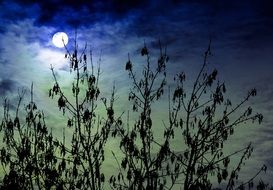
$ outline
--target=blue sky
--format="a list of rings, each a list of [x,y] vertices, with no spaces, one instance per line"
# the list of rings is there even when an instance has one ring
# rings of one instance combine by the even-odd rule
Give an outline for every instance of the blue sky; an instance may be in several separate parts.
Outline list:
[[[36,98],[39,105],[47,112],[49,123],[59,119],[58,111],[53,101],[47,97],[47,91],[53,82],[49,68],[51,64],[55,67],[60,81],[67,89],[71,83],[71,76],[67,68],[67,64],[63,58],[65,51],[53,46],[51,39],[54,33],[58,31],[65,31],[72,42],[75,28],[77,28],[79,44],[83,46],[86,41],[93,49],[96,62],[102,51],[102,66],[101,87],[106,96],[110,93],[108,89],[112,86],[114,80],[118,90],[119,100],[127,99],[128,87],[129,83],[124,67],[129,52],[137,68],[141,68],[141,59],[138,55],[144,39],[154,56],[158,55],[158,38],[167,46],[171,62],[168,66],[168,74],[169,78],[182,69],[188,74],[189,79],[193,79],[202,63],[202,55],[211,38],[213,56],[210,60],[210,66],[218,69],[221,78],[227,85],[229,94],[233,100],[238,102],[251,88],[255,87],[258,91],[258,95],[251,103],[256,111],[264,114],[264,123],[259,126],[243,126],[234,137],[230,146],[232,150],[247,144],[251,140],[254,144],[254,154],[241,175],[246,178],[266,162],[269,172],[266,178],[273,178],[273,127],[273,52],[273,3],[269,0],[244,0],[238,1],[210,0],[206,1],[198,0],[175,0],[169,1],[157,0],[143,1],[139,0],[127,1],[123,0],[93,1],[81,0],[77,1],[51,0],[37,2],[33,0],[3,0],[0,4],[0,95],[15,100],[18,88],[29,88],[30,84],[34,82]],[[129,102],[117,105],[117,111],[127,111]],[[156,106],[157,116],[161,116],[160,106]],[[57,126],[53,126],[54,130],[61,131]],[[68,43],[68,47],[72,47],[72,43]]]

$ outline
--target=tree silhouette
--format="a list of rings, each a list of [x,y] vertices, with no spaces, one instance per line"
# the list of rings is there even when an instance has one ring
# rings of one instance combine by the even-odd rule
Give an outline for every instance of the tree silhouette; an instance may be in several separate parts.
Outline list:
[[[169,58],[166,54],[166,50],[164,53],[160,44],[160,55],[155,70],[153,65],[151,65],[150,56],[145,43],[141,51],[141,55],[146,59],[146,64],[142,72],[142,77],[138,80],[133,70],[133,66],[129,56],[129,58],[125,68],[129,73],[129,77],[133,82],[133,87],[130,91],[129,96],[129,100],[133,102],[133,111],[139,113],[138,117],[132,129],[118,128],[114,132],[120,135],[121,139],[120,144],[120,148],[125,155],[120,164],[120,170],[117,176],[112,176],[109,181],[113,188],[122,189],[163,189],[167,185],[173,186],[179,174],[180,164],[177,163],[178,159],[174,155],[170,154],[170,149],[169,140],[173,135],[173,124],[166,128],[165,134],[162,140],[164,143],[159,147],[157,152],[154,154],[155,145],[158,147],[154,139],[153,122],[151,116],[152,110],[151,105],[156,101],[158,101],[163,94],[166,83],[166,73],[165,68]],[[166,179],[167,176],[171,176],[171,181],[169,185]]]
[[[4,103],[4,117],[1,126],[1,131],[4,131],[3,138],[4,146],[1,150],[1,164],[4,170],[4,177],[1,185],[1,189],[35,189],[37,186],[40,190],[42,187],[49,188],[53,186],[53,184],[61,184],[62,182],[59,176],[62,173],[57,171],[57,158],[54,154],[56,147],[53,140],[52,132],[49,132],[44,120],[44,116],[43,112],[38,110],[36,105],[33,100],[33,94],[31,89],[31,102],[25,107],[26,112],[25,123],[19,116],[19,109],[25,91],[24,90],[19,93],[19,104],[18,102],[16,113],[14,119],[11,115],[9,109],[9,103],[7,98]]]
[[[234,189],[238,178],[239,172],[245,159],[249,158],[253,149],[251,144],[244,148],[227,155],[223,151],[225,141],[234,133],[234,128],[243,123],[256,121],[261,124],[263,117],[260,113],[253,114],[251,106],[242,112],[242,108],[251,97],[256,96],[256,89],[250,90],[242,101],[233,107],[230,100],[224,97],[226,90],[225,84],[218,82],[214,84],[217,79],[217,70],[213,70],[211,73],[207,73],[208,59],[211,54],[211,49],[210,44],[205,52],[202,66],[194,82],[192,90],[188,93],[184,86],[186,76],[183,72],[176,75],[174,79],[176,86],[172,93],[172,99],[169,94],[169,115],[168,121],[163,123],[165,128],[161,142],[156,142],[153,136],[154,128],[151,116],[151,105],[160,99],[164,92],[164,87],[166,84],[166,75],[165,68],[168,58],[165,50],[164,54],[160,43],[160,53],[155,71],[151,70],[150,55],[145,43],[140,55],[146,56],[146,64],[142,72],[142,77],[138,80],[133,70],[133,65],[130,58],[126,64],[125,68],[129,73],[129,78],[132,79],[133,87],[129,94],[129,98],[133,103],[133,111],[140,114],[134,125],[131,129],[117,128],[121,138],[120,146],[125,158],[121,161],[118,175],[110,177],[110,182],[113,188],[120,189],[171,189],[175,183],[182,183],[185,190],[204,189],[212,189],[212,184],[210,181],[210,176],[216,176],[219,184],[226,180],[226,189]],[[186,148],[179,153],[173,151],[170,147],[170,142],[178,131],[181,132],[182,138],[181,147],[186,146]],[[242,155],[238,164],[234,169],[229,168],[230,158],[242,152]],[[155,83],[158,79],[160,74],[164,75],[162,81],[158,87],[154,87]],[[262,166],[255,177],[262,171],[266,171],[266,166]],[[250,181],[239,186],[241,188],[248,184],[252,183],[253,177]],[[157,144],[160,147],[155,154],[155,147]]]
[[[87,68],[88,64],[87,62],[86,47],[80,55],[79,52],[75,34],[75,45],[72,53],[67,49],[66,57],[70,63],[70,69],[75,75],[71,90],[73,98],[71,99],[64,93],[57,80],[53,67],[51,67],[52,74],[55,82],[53,86],[49,91],[49,97],[54,98],[56,97],[59,110],[69,118],[67,122],[63,127],[69,127],[73,131],[72,140],[70,145],[65,142],[65,133],[62,139],[53,139],[52,132],[48,132],[48,128],[46,127],[43,112],[37,111],[37,107],[33,100],[33,92],[31,89],[31,101],[27,106],[26,124],[22,125],[19,119],[18,110],[24,94],[20,94],[16,115],[14,120],[10,117],[8,101],[5,101],[4,110],[4,118],[0,129],[4,132],[4,138],[5,146],[1,151],[1,163],[4,169],[7,168],[2,185],[2,189],[18,188],[23,189],[49,189],[53,188],[60,189],[103,189],[105,181],[105,177],[101,170],[101,166],[104,160],[104,147],[109,135],[111,126],[115,124],[113,105],[114,101],[114,89],[108,104],[106,97],[101,97],[98,84],[99,80],[100,70],[99,66],[95,76],[92,58],[92,52],[90,52],[91,60],[91,74]],[[106,112],[105,117],[97,114],[96,110],[98,102],[104,104]]]
[[[49,92],[49,96],[58,96],[58,107],[64,114],[66,110],[68,110],[70,117],[67,122],[67,126],[73,129],[73,133],[71,147],[65,147],[64,143],[61,144],[61,150],[64,163],[65,157],[72,158],[68,161],[70,162],[70,167],[66,167],[62,164],[62,169],[66,171],[66,178],[69,179],[68,188],[88,189],[95,190],[104,188],[105,176],[101,171],[101,166],[104,160],[104,147],[107,140],[111,127],[117,123],[115,123],[113,106],[114,100],[114,93],[115,89],[113,87],[112,95],[108,106],[107,99],[100,96],[99,83],[100,68],[99,65],[95,76],[94,72],[94,68],[92,60],[92,52],[90,52],[91,73],[89,74],[87,67],[87,63],[86,46],[81,54],[78,53],[77,35],[75,35],[74,51],[72,53],[66,48],[67,52],[65,56],[69,61],[71,72],[75,72],[75,79],[72,85],[71,91],[72,91],[74,102],[68,99],[61,89],[52,67],[51,68],[55,83],[53,87]],[[99,101],[104,104],[106,112],[106,117],[97,114],[96,109]]]
[[[251,89],[243,100],[236,105],[232,105],[231,101],[224,96],[226,89],[225,84],[217,81],[217,70],[214,69],[209,75],[206,70],[209,56],[211,56],[211,48],[209,43],[208,49],[205,51],[203,64],[194,82],[191,93],[187,93],[184,85],[186,76],[183,72],[177,75],[174,80],[178,83],[174,91],[172,100],[174,105],[171,111],[170,121],[177,127],[181,129],[182,134],[184,141],[186,147],[182,154],[178,154],[182,157],[181,165],[184,176],[183,182],[185,190],[192,189],[210,189],[212,184],[209,179],[209,175],[216,175],[220,184],[224,179],[228,181],[226,189],[233,189],[235,184],[235,179],[238,179],[238,175],[244,159],[249,158],[253,149],[251,144],[241,150],[235,152],[225,156],[223,150],[224,144],[228,137],[234,134],[234,128],[243,123],[256,121],[261,124],[263,117],[260,113],[253,114],[251,106],[242,111],[243,107],[249,99],[257,94],[256,89]],[[243,152],[237,167],[229,170],[230,159],[239,152]],[[182,116],[184,115],[179,113],[180,111],[185,112],[184,117],[177,117],[178,114]],[[266,170],[265,165],[260,170]]]
[[[254,187],[253,181],[262,171],[266,171],[266,166],[262,166],[253,177],[241,184],[236,183],[245,160],[249,158],[253,150],[251,144],[227,155],[223,149],[228,138],[233,135],[236,127],[244,123],[262,122],[263,117],[260,113],[254,114],[251,107],[244,109],[249,99],[257,94],[256,89],[251,89],[239,103],[233,104],[225,95],[226,89],[225,84],[217,81],[217,70],[209,71],[208,59],[211,55],[210,43],[204,54],[204,61],[190,90],[185,88],[186,76],[184,72],[177,74],[174,78],[175,89],[168,88],[167,95],[169,102],[169,107],[165,109],[168,118],[162,122],[163,127],[160,141],[156,140],[154,132],[159,129],[153,117],[153,105],[162,102],[161,98],[165,95],[167,82],[166,67],[169,60],[166,50],[159,41],[159,56],[156,64],[152,64],[150,52],[145,42],[140,54],[146,62],[140,75],[136,73],[129,55],[125,68],[132,82],[129,94],[129,100],[132,104],[132,112],[138,117],[131,126],[129,114],[125,123],[121,116],[117,117],[114,110],[115,94],[115,86],[113,88],[111,96],[108,100],[101,95],[99,87],[100,65],[95,72],[92,57],[92,51],[87,55],[87,44],[80,53],[77,42],[77,34],[75,33],[74,49],[70,51],[66,48],[65,57],[70,64],[70,71],[73,78],[70,91],[71,96],[64,92],[56,76],[54,69],[51,65],[52,74],[54,81],[53,87],[49,90],[49,97],[57,101],[58,109],[68,118],[67,123],[63,124],[63,131],[67,127],[73,132],[71,142],[66,142],[65,131],[62,138],[55,138],[50,127],[47,126],[43,111],[39,110],[33,99],[33,85],[31,85],[30,103],[25,106],[25,120],[19,113],[25,90],[20,91],[18,104],[14,113],[10,109],[10,102],[5,98],[4,105],[4,115],[0,129],[3,134],[3,146],[0,151],[0,162],[4,171],[4,176],[0,185],[0,189],[89,189],[93,190],[109,188],[116,189],[171,189],[175,186],[179,186],[186,190],[211,189],[213,185],[210,179],[214,178],[228,190],[249,188]],[[113,159],[117,161],[118,173],[108,178],[102,171],[104,160],[104,151],[109,138],[115,138],[120,144],[119,148],[123,156],[120,161],[113,151]],[[180,139],[182,149],[178,152],[173,149],[171,145],[173,139]],[[239,162],[234,166],[230,166],[230,160],[236,155],[240,155]],[[269,185],[261,181],[255,188],[260,189],[268,189]],[[102,103],[106,112],[98,114],[97,107]]]

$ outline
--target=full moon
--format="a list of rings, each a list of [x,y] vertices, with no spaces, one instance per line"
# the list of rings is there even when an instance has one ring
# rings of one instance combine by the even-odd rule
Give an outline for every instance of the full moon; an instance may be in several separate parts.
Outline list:
[[[68,42],[68,37],[66,33],[62,32],[58,32],[54,34],[52,38],[52,41],[55,46],[59,48],[63,48]]]

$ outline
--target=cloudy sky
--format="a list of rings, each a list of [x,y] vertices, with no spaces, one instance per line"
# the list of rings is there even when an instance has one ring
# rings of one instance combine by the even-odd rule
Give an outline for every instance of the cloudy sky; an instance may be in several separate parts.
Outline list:
[[[204,52],[211,38],[213,56],[210,60],[210,68],[217,68],[220,74],[219,79],[226,82],[229,94],[235,103],[244,97],[248,90],[254,87],[258,89],[258,96],[250,102],[256,112],[264,113],[264,121],[261,126],[251,125],[242,126],[237,132],[230,144],[230,149],[240,148],[252,141],[254,145],[254,153],[242,172],[242,180],[246,179],[264,164],[268,165],[268,174],[262,177],[269,180],[273,178],[273,84],[273,3],[269,0],[228,0],[152,0],[148,1],[138,0],[107,0],[103,1],[93,0],[50,0],[37,2],[33,0],[1,0],[0,8],[0,96],[16,100],[17,88],[29,88],[30,84],[34,81],[35,99],[43,110],[47,113],[48,123],[52,124],[63,116],[58,113],[55,101],[48,98],[48,90],[53,83],[53,79],[49,69],[52,63],[57,73],[58,78],[63,86],[68,88],[73,77],[67,68],[68,64],[64,59],[65,50],[54,46],[52,42],[52,36],[59,31],[67,32],[69,39],[68,48],[72,47],[75,28],[77,28],[79,46],[83,47],[86,41],[94,53],[94,59],[96,64],[101,51],[102,58],[101,67],[102,71],[101,80],[101,88],[106,97],[110,94],[109,90],[115,81],[119,100],[127,100],[128,86],[128,78],[124,68],[129,52],[136,68],[140,68],[142,62],[139,51],[143,44],[144,39],[154,56],[158,55],[157,40],[161,39],[162,43],[167,46],[170,62],[167,68],[169,78],[183,69],[188,75],[189,80],[193,79],[201,65]],[[123,102],[115,108],[121,112],[128,110],[128,102]],[[158,117],[164,114],[160,106],[156,106],[156,112]],[[61,132],[62,126],[51,125],[56,132]],[[114,147],[119,143],[112,139]],[[174,146],[180,147],[179,143]]]

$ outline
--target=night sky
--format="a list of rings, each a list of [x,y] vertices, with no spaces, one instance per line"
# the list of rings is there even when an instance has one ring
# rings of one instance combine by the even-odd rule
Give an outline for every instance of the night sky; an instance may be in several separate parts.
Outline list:
[[[190,85],[203,61],[203,55],[211,38],[213,55],[210,59],[209,67],[219,69],[219,80],[224,81],[227,87],[227,95],[236,103],[246,95],[248,90],[255,87],[258,91],[258,95],[248,104],[253,106],[254,112],[261,112],[264,116],[264,122],[260,125],[241,125],[235,132],[227,147],[227,151],[238,150],[252,141],[254,146],[254,152],[241,172],[241,180],[245,180],[257,171],[265,163],[268,167],[267,175],[258,176],[269,182],[273,177],[273,40],[273,2],[269,0],[232,0],[228,1],[220,0],[152,0],[148,1],[134,0],[107,0],[103,1],[89,0],[49,0],[45,1],[23,0],[0,0],[0,96],[9,98],[12,102],[16,102],[18,88],[29,88],[32,82],[34,83],[35,100],[41,109],[45,110],[47,122],[56,135],[61,134],[63,127],[60,122],[66,119],[58,110],[56,102],[48,97],[48,89],[54,84],[50,69],[50,64],[54,66],[58,78],[64,89],[69,90],[73,77],[69,71],[69,66],[64,57],[65,49],[55,47],[52,43],[52,36],[59,31],[67,32],[69,39],[68,48],[72,48],[75,29],[77,28],[79,47],[83,47],[86,41],[93,51],[95,63],[98,63],[99,55],[102,54],[101,68],[102,72],[100,84],[103,95],[109,98],[111,86],[115,83],[118,97],[116,108],[117,112],[127,112],[129,107],[128,96],[130,82],[124,68],[129,53],[137,71],[144,62],[140,55],[140,49],[145,41],[155,59],[159,53],[158,42],[159,38],[167,48],[167,52],[170,58],[170,62],[167,66],[167,75],[171,82],[174,75],[181,70],[185,71]],[[167,114],[164,110],[168,100],[163,98],[163,102],[154,106],[155,124],[162,125],[161,121]],[[116,167],[109,155],[105,170],[111,173]],[[116,139],[110,139],[111,150],[118,149],[119,143]],[[177,150],[181,146],[178,141],[174,141],[173,145]]]

